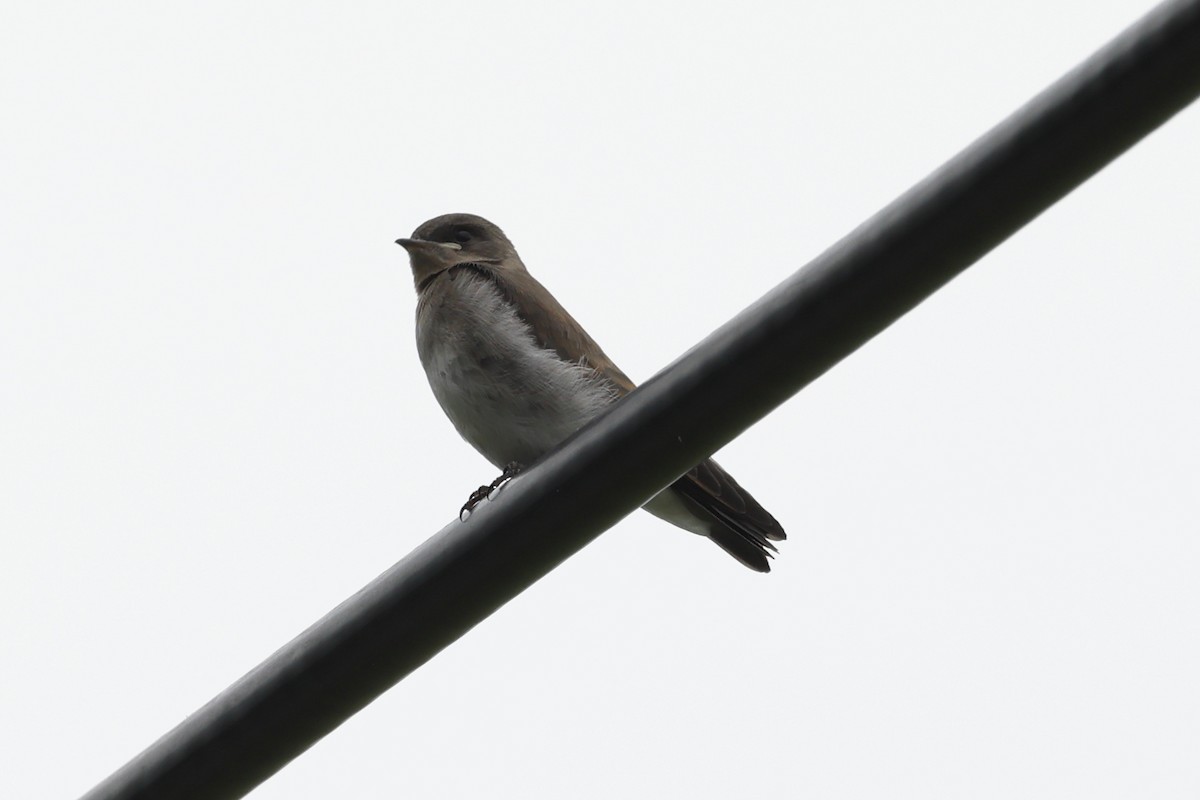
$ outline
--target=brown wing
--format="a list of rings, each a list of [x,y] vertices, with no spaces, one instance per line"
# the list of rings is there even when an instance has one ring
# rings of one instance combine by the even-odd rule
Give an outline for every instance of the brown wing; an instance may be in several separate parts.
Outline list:
[[[706,459],[680,478],[671,486],[698,515],[720,523],[712,526],[708,537],[748,567],[763,572],[769,571],[768,553],[777,550],[771,542],[786,539],[786,534],[776,519],[712,459]],[[612,361],[582,327],[534,277],[524,270],[478,265],[479,271],[491,279],[504,298],[530,327],[540,346],[554,351],[565,360],[588,365],[612,382],[621,397],[632,391],[636,386]]]
[[[622,397],[636,386],[612,361],[582,327],[535,278],[526,271],[489,265],[470,265],[492,281],[505,300],[515,308],[518,314],[530,327],[539,345],[554,351],[565,360],[589,366],[613,383]]]

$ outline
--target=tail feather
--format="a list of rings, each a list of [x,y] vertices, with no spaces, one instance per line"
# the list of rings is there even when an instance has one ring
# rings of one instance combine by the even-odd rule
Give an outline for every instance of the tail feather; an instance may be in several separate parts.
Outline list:
[[[717,545],[746,566],[760,572],[770,572],[769,560],[777,550],[772,542],[786,539],[786,533],[776,519],[714,461],[707,459],[680,478],[671,488],[697,513],[712,520],[707,534]]]

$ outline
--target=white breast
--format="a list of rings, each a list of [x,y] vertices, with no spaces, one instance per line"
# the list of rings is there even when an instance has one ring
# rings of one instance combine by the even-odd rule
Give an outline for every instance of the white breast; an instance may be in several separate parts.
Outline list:
[[[539,347],[526,325],[488,279],[464,269],[442,276],[428,288],[417,308],[417,349],[435,397],[462,437],[499,468],[513,460],[527,466],[575,431],[618,397],[612,385],[592,370],[561,359],[556,352]]]

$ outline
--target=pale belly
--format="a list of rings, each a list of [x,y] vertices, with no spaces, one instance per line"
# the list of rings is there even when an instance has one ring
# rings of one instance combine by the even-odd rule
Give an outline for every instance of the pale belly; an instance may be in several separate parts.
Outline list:
[[[452,282],[445,278],[418,308],[418,353],[437,401],[462,437],[498,468],[514,461],[527,466],[581,427],[617,398],[614,389],[593,371],[562,360],[554,351],[539,348],[523,322],[486,279],[463,273]]]

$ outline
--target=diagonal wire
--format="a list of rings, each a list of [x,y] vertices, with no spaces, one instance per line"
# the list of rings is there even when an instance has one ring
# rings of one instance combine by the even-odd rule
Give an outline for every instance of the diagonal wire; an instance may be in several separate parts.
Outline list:
[[[690,468],[847,356],[1200,95],[1200,0],[1174,0],[1160,6],[927,178],[717,331],[507,487],[497,502],[486,504],[467,522],[446,527],[88,793],[88,800],[231,798],[243,795]]]

